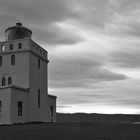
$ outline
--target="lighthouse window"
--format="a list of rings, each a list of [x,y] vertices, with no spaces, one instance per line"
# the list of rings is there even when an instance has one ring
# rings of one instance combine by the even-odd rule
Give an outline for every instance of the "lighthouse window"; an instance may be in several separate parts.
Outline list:
[[[22,116],[22,101],[18,101],[18,105],[17,103],[18,109],[18,116]]]
[[[40,69],[40,59],[38,59],[38,69]]]
[[[40,88],[38,91],[38,108],[40,108]]]
[[[5,51],[5,45],[1,45],[1,51]]]
[[[8,84],[9,86],[12,82],[12,78],[10,77],[8,77]]]
[[[50,116],[53,116],[53,106],[51,104],[50,109]]]
[[[15,65],[15,55],[12,55],[11,58],[11,65]]]
[[[2,56],[0,56],[0,66],[2,66]]]
[[[5,86],[6,82],[6,80],[4,76],[2,79],[2,86]]]
[[[18,45],[18,49],[21,49],[22,47],[22,43],[19,43]]]
[[[11,65],[15,65],[15,55],[12,55],[11,58]]]
[[[9,48],[10,46],[10,50],[13,50],[13,44],[10,44]]]
[[[32,47],[34,48],[35,46],[33,43]]]
[[[2,112],[2,101],[0,99],[0,117],[2,114],[1,115]]]

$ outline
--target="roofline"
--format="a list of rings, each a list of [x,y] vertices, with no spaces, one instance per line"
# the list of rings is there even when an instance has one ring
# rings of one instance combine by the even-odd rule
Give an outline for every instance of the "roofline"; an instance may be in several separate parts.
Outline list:
[[[31,34],[32,36],[32,31],[29,29],[23,26],[11,26],[13,27],[9,27],[5,30],[5,34],[8,30],[15,29],[23,29],[29,31]]]
[[[22,90],[29,91],[29,89],[26,89],[26,88],[15,85],[6,85],[8,86],[4,86],[0,87],[0,89],[13,88]]]
[[[53,98],[57,98],[57,96],[52,95],[48,94],[49,97]]]
[[[29,40],[39,46],[40,48],[48,53],[48,51],[42,47],[37,43],[31,39],[29,37]]]
[[[5,43],[10,42],[14,42],[15,40],[8,40],[6,41],[5,39],[4,41],[0,41],[0,43]],[[25,40],[33,40],[29,38],[25,38],[23,39],[15,39],[17,40],[15,41],[19,41],[22,40],[20,41]]]
[[[17,51],[7,52],[0,52],[0,56],[2,53],[3,55],[6,54],[15,54],[21,52],[29,52],[37,56],[41,59],[48,63],[49,63],[48,57],[47,59],[46,59],[42,57],[33,51],[31,50],[19,50],[21,51]]]
[[[30,38],[25,38],[23,39],[16,39],[17,42],[18,41],[22,41],[27,40],[31,41],[31,42],[36,44],[37,45],[43,50],[47,53],[49,52],[41,46]],[[15,40],[9,40],[7,41],[3,40],[5,41],[0,41],[0,43],[1,43],[14,42]]]
[[[39,57],[46,62],[49,63],[48,56],[46,57],[48,58],[45,58],[42,56],[38,54],[31,49],[27,49],[25,50],[21,50],[15,51],[17,50],[11,51],[7,51],[3,52],[5,51],[1,52],[0,51],[0,55],[3,54],[10,54],[22,52],[29,52]],[[40,48],[48,54],[48,51],[46,50],[36,43]],[[31,41],[35,43],[32,39],[26,39],[30,41]],[[2,41],[4,42],[0,42],[1,43],[5,43],[6,42],[7,44],[7,41]],[[25,40],[23,39],[19,39],[19,41],[21,40]],[[12,41],[14,40],[9,40]]]

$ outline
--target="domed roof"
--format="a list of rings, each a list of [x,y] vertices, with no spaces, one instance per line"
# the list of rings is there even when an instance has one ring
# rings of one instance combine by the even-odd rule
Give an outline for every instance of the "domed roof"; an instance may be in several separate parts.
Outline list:
[[[8,30],[15,29],[24,29],[29,31],[29,33],[30,31],[32,35],[32,31],[27,28],[23,26],[22,27],[22,23],[18,23],[20,22],[16,23],[16,26],[14,26],[10,27],[5,30],[5,34]]]
[[[5,30],[6,35],[5,36],[6,40],[13,40],[18,39],[31,38],[32,32],[32,31],[27,28],[23,26],[22,27],[22,23],[16,23],[16,26],[14,26],[10,27]]]

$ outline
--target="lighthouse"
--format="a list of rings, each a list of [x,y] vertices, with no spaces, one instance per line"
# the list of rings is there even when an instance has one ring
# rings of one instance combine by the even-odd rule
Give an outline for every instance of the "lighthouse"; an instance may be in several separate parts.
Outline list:
[[[0,124],[12,124],[16,123],[37,122],[56,122],[56,96],[48,94],[48,62],[49,64],[48,56],[48,52],[35,42],[32,39],[32,31],[24,26],[20,23],[18,23],[14,26],[10,27],[5,30],[5,41],[0,42]]]

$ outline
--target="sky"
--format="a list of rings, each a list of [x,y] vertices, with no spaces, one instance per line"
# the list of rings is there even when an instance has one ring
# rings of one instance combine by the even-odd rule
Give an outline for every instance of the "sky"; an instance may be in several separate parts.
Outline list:
[[[91,113],[104,113],[111,114],[115,113],[134,114],[140,114],[140,0],[0,0],[0,40],[4,41],[4,32],[6,28],[14,25],[18,22],[22,22],[24,26],[32,30],[33,34],[32,39],[39,44],[49,52],[49,61],[50,59],[49,68],[49,94],[53,94],[57,96],[57,112],[70,113],[80,112]]]

